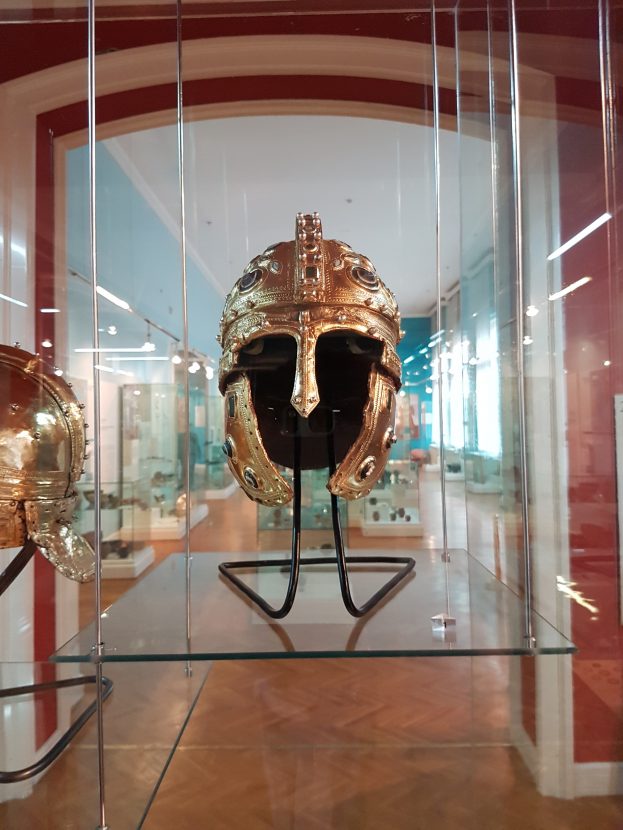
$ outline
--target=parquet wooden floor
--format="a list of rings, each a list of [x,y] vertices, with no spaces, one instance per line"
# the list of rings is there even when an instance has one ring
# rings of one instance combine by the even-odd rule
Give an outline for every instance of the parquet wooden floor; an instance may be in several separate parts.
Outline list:
[[[415,830],[623,830],[623,800],[597,797],[566,801],[540,796],[510,739],[510,677],[513,658],[303,660],[257,661],[194,666],[194,677],[185,677],[183,664],[109,664],[105,670],[115,680],[115,691],[106,705],[106,770],[110,830],[135,830],[206,670],[208,677],[143,827],[149,830]],[[91,830],[96,824],[96,761],[94,723],[88,725],[75,743],[34,786],[29,796],[0,803],[1,830]],[[239,493],[227,502],[211,502],[209,517],[192,531],[191,548],[195,551],[256,550],[255,506]],[[416,543],[424,547],[439,547],[438,499],[433,491],[423,496],[428,533]],[[108,605],[136,582],[105,581],[103,605]],[[84,625],[93,615],[91,588],[85,587],[81,597],[81,620]],[[157,562],[181,546],[174,542],[155,545]],[[348,540],[351,547],[370,546],[370,541],[353,530]],[[376,540],[380,547],[396,545],[396,540]]]
[[[400,830],[552,830],[619,830],[623,825],[622,800],[605,798],[570,801],[541,797],[515,749],[509,743],[508,683],[510,658],[457,658],[453,659],[278,661],[214,666],[146,822],[147,830],[208,828],[212,830]]]

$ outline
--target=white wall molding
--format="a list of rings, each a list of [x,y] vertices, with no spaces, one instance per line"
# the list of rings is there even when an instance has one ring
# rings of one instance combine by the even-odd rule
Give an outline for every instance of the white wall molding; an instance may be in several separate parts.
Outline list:
[[[623,762],[595,762],[593,763],[575,763],[574,768],[574,783],[575,797],[592,796],[614,796],[623,794]]]

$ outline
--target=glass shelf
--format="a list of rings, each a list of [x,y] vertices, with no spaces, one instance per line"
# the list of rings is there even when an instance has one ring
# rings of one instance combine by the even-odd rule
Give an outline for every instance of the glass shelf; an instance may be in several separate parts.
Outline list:
[[[294,608],[286,620],[276,624],[244,599],[218,574],[217,563],[232,559],[232,554],[196,553],[192,556],[191,637],[186,639],[185,566],[183,554],[173,554],[102,614],[106,661],[183,660],[389,656],[409,656],[572,653],[575,646],[540,616],[534,615],[535,648],[527,648],[522,638],[523,606],[519,598],[465,551],[452,551],[447,571],[451,612],[457,624],[440,631],[434,629],[430,618],[447,610],[445,597],[446,569],[439,551],[415,551],[416,567],[410,578],[375,611],[358,622],[348,615],[341,602],[336,568],[329,554],[326,566],[303,567]],[[280,603],[287,587],[287,573],[269,567],[259,575],[254,571],[237,571],[271,602]],[[351,582],[358,602],[368,598],[389,576],[389,567],[350,566]],[[58,662],[89,660],[94,637],[93,627],[86,628],[51,657]],[[244,560],[255,558],[249,554],[237,557]],[[409,551],[395,551],[395,555],[409,555]]]

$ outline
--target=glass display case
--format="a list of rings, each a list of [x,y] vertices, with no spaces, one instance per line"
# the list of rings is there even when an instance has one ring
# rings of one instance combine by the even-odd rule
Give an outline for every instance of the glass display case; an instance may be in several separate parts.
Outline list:
[[[480,3],[212,2],[16,0],[0,7],[0,344],[20,344],[72,384],[90,426],[73,527],[95,548],[95,582],[69,581],[37,549],[19,570],[19,548],[0,548],[0,822],[8,830],[35,827],[200,827],[209,815],[216,826],[412,827],[415,823],[493,827],[511,821],[615,830],[620,824],[623,697],[621,643],[623,314],[620,252],[623,235],[623,11],[618,0]],[[395,439],[387,469],[367,496],[339,502],[347,572],[338,571],[326,470],[304,470],[300,529],[308,563],[301,565],[297,601],[277,620],[223,578],[233,562],[247,586],[279,605],[289,588],[293,503],[258,508],[243,492],[228,468],[223,399],[218,391],[222,311],[236,284],[243,293],[281,269],[275,241],[299,240],[298,212],[319,211],[324,235],[341,249],[322,263],[369,293],[345,341],[351,355],[369,354],[381,380],[401,374],[394,426],[373,437],[378,450],[356,460],[359,488]],[[37,430],[16,435],[12,388],[0,399],[0,452],[24,440],[37,457]],[[25,471],[11,468],[13,477],[0,470],[3,510],[33,510],[19,495]],[[302,375],[323,351],[310,349],[309,311],[285,309],[290,333],[309,348]],[[380,302],[375,269],[394,294],[401,314],[396,355],[387,347],[390,303]],[[306,248],[291,268],[305,280],[317,280],[316,241],[303,235]],[[49,751],[91,704],[96,711],[52,765]],[[329,327],[348,318],[350,307],[318,310],[317,284],[302,292]],[[254,332],[270,329],[248,293],[243,310]],[[359,605],[377,597],[373,611],[357,616],[344,600],[349,581]],[[325,357],[324,369],[347,388],[352,377]],[[357,429],[370,429],[380,401],[358,414]],[[33,763],[42,767],[17,781],[2,774]],[[416,564],[382,597],[404,559]],[[244,331],[224,359],[250,345]],[[69,519],[59,508],[57,533],[66,535]],[[383,318],[381,328],[362,322],[372,310]],[[247,369],[267,344],[243,355]]]
[[[122,489],[125,499],[130,501],[124,513],[124,523],[120,531],[121,537],[125,542],[136,535],[148,540],[173,540],[183,538],[186,531],[186,515],[184,485],[183,401],[181,390],[176,384],[131,384],[122,386]],[[190,519],[192,528],[208,515],[208,507],[205,503],[205,463],[203,459],[205,424],[205,402],[201,393],[195,392],[190,400],[194,424],[190,430],[190,460],[191,506]]]
[[[106,579],[120,579],[135,578],[154,562],[154,549],[144,537],[145,526],[140,524],[136,530],[133,523],[139,503],[140,496],[136,494],[132,483],[112,482],[102,482],[100,493],[100,522],[102,561],[102,576]],[[83,481],[78,484],[77,490],[79,495],[76,509],[74,513],[74,525],[78,532],[93,545],[95,532],[94,521],[94,490],[91,482]]]
[[[302,545],[304,549],[334,550],[335,544],[331,514],[330,495],[327,489],[328,470],[302,470],[301,481],[302,496],[301,515]],[[279,551],[290,550],[293,509],[291,503],[283,506],[269,507],[258,505],[257,531],[258,535],[258,548],[263,551]],[[348,509],[343,500],[339,505],[344,543],[348,544]]]
[[[364,536],[381,536],[385,537],[404,536],[422,536],[425,530],[420,517],[419,496],[419,465],[413,461],[397,459],[391,459],[382,478],[368,496],[363,498],[363,515],[361,523],[361,531]]]

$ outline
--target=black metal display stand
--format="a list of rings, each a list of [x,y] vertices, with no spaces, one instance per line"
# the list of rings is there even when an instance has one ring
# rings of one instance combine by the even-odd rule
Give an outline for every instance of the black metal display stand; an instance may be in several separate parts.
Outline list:
[[[294,438],[292,547],[290,559],[267,559],[226,562],[218,565],[221,574],[273,619],[282,619],[291,611],[295,599],[301,565],[327,565],[328,561],[326,557],[301,558],[301,473],[300,462],[301,452],[300,437],[297,433]],[[414,568],[415,560],[411,557],[385,556],[345,556],[339,510],[338,497],[331,493],[331,512],[338,573],[342,598],[347,611],[354,617],[362,617],[378,605]],[[276,567],[289,569],[289,582],[284,603],[276,609],[236,574],[236,570],[251,570]],[[394,575],[360,607],[356,605],[351,592],[347,564],[362,565],[403,565]],[[335,470],[335,456],[332,436],[329,436],[329,467],[331,476]]]
[[[6,771],[0,770],[0,784],[16,783],[30,779],[43,771],[54,762],[95,712],[98,706],[95,699],[78,717],[53,745],[47,753],[34,763],[20,770]],[[93,684],[97,681],[95,675],[91,675],[37,683],[9,688],[0,691],[0,699],[32,694],[76,686]],[[36,543],[29,539],[0,576],[0,597],[5,592],[30,561],[37,549]],[[101,677],[104,701],[112,692],[113,684],[109,678]]]

